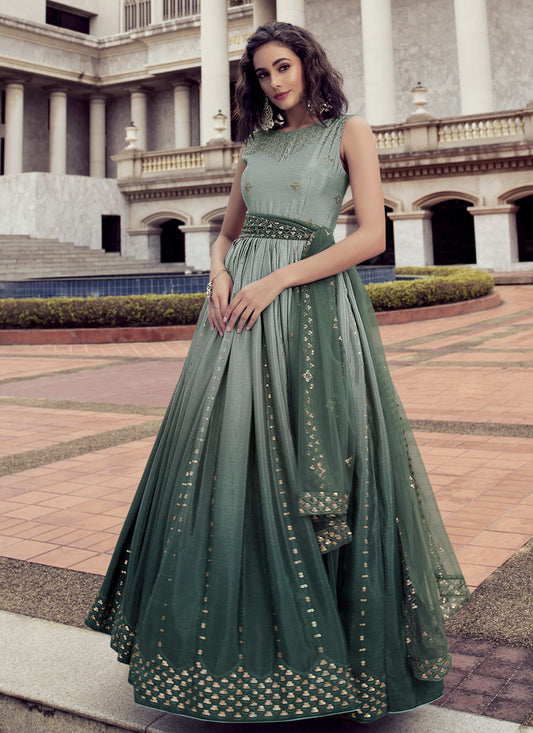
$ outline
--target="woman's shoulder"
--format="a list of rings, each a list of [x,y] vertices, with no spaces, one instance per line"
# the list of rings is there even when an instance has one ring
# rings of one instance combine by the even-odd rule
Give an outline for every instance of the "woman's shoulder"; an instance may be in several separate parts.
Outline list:
[[[375,143],[373,131],[368,121],[360,116],[353,115],[344,123],[341,139],[341,157],[345,160],[347,152],[351,150],[353,153],[358,154],[363,150],[375,149]]]
[[[353,120],[361,119],[351,114],[342,114],[335,117],[329,118],[324,121],[328,131],[328,136],[340,142],[344,137],[345,128],[353,126]]]
[[[358,115],[352,114],[348,115],[343,115],[342,118],[344,120],[343,124],[343,128],[350,132],[355,133],[362,133],[366,134],[371,128],[369,122],[364,118]]]
[[[345,130],[352,131],[356,131],[370,128],[368,122],[363,118],[354,114],[340,114],[342,115],[324,120],[327,126],[338,135],[342,136]]]

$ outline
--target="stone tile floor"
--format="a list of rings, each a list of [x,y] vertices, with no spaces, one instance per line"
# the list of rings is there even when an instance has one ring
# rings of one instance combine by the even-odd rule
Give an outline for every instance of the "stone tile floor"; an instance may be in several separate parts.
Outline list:
[[[513,722],[522,723],[533,707],[533,651],[520,648],[500,646],[492,643],[453,638],[450,641],[453,659],[453,669],[445,678],[444,695],[436,704],[445,707]]]
[[[0,555],[103,575],[153,441],[157,424],[169,400],[188,349],[188,342],[135,344],[0,346]],[[533,285],[500,287],[503,305],[489,311],[430,321],[381,327],[395,383],[412,424],[446,525],[470,587],[475,588],[533,535]],[[507,668],[494,655],[513,652],[471,646],[457,653],[443,705],[508,719],[520,701],[508,695],[509,685],[525,685],[531,694],[531,656],[515,661],[507,680],[497,676]]]

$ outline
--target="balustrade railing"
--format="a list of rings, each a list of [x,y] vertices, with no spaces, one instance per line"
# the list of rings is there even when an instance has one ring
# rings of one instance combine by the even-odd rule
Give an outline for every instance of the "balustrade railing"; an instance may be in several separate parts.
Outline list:
[[[385,150],[389,149],[402,148],[404,144],[404,139],[403,130],[396,128],[397,127],[388,129],[376,131],[374,134],[375,139],[378,150],[380,149]]]
[[[132,29],[145,27],[151,25],[151,0],[125,0],[124,5],[124,29],[127,31]]]
[[[200,12],[200,0],[163,0],[163,20],[167,20],[199,14]]]
[[[384,152],[400,152],[408,147],[411,130],[416,127],[419,132],[422,127],[436,131],[434,148],[440,149],[462,145],[477,144],[482,145],[493,144],[501,139],[510,138],[518,139],[526,136],[526,122],[524,113],[510,114],[506,112],[449,119],[441,119],[424,118],[419,121],[411,119],[405,123],[374,127],[374,135],[378,150]]]
[[[448,122],[440,125],[438,137],[439,143],[456,142],[463,142],[473,140],[492,140],[496,138],[520,136],[524,134],[524,122],[522,116],[509,116],[489,118],[480,120]]]
[[[162,10],[162,17],[163,21],[189,17],[200,14],[200,6],[201,0],[124,0],[124,30],[127,31],[148,26],[152,23],[152,3],[157,4],[155,13],[157,16],[157,9]],[[248,6],[253,4],[252,0],[227,0],[229,8]]]
[[[459,147],[485,146],[532,140],[533,136],[533,112],[527,109],[514,113],[505,112],[443,119],[426,118],[416,119],[394,125],[374,126],[373,131],[379,153],[386,156],[402,153],[453,150]],[[214,170],[228,170],[238,162],[241,147],[236,142],[230,145],[221,138],[220,145],[198,146],[179,150],[146,152],[132,151],[132,158],[124,155],[127,151],[118,156],[119,163],[118,180],[127,180],[142,177],[164,176],[179,171],[195,171],[199,174],[208,174]]]
[[[142,162],[142,173],[162,173],[181,170],[188,170],[202,168],[205,166],[205,153],[203,148],[192,148],[184,151],[174,151],[161,153],[157,152],[143,153]]]

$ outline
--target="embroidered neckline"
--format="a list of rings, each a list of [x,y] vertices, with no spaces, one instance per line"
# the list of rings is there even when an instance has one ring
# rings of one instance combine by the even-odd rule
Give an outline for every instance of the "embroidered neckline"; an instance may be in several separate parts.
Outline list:
[[[263,152],[277,161],[281,162],[294,153],[299,151],[309,143],[319,140],[326,134],[331,133],[335,135],[342,134],[344,123],[348,117],[344,115],[336,118],[328,118],[325,123],[317,122],[305,127],[293,130],[255,131],[248,139],[244,151],[245,155],[257,152]]]
[[[275,129],[266,134],[274,135],[278,135],[280,133],[284,134],[283,135],[295,132],[301,132],[317,125],[321,125],[322,128],[328,127],[328,123],[329,119],[334,119],[330,118],[325,120],[323,125],[322,122],[318,121],[309,125],[304,126],[304,127],[287,130],[283,128]]]

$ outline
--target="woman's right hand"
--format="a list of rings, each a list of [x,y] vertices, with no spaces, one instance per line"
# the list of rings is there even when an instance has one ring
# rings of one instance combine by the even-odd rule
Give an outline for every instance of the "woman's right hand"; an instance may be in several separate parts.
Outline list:
[[[208,305],[208,318],[211,325],[211,330],[217,329],[220,336],[223,336],[226,329],[226,325],[223,319],[231,299],[233,284],[232,278],[226,270],[216,277],[213,282],[212,291],[212,295]]]

